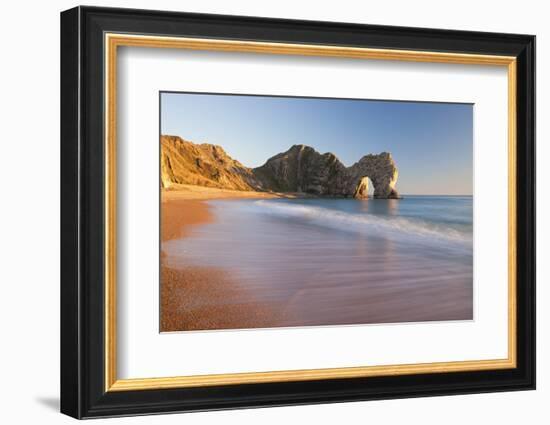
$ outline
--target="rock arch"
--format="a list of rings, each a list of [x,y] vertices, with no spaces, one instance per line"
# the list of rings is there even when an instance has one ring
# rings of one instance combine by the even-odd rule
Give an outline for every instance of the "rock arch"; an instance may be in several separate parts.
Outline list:
[[[280,192],[302,192],[320,196],[351,197],[364,198],[368,196],[368,178],[374,188],[373,198],[400,198],[395,188],[398,176],[397,167],[390,153],[386,152],[366,155],[350,167],[346,167],[333,153],[320,154],[311,147],[303,145],[294,145],[288,151],[278,154],[267,160],[265,164],[252,170],[253,175],[259,184],[258,188],[262,190],[270,190]]]
[[[373,197],[381,199],[395,199],[400,197],[395,188],[398,176],[398,171],[391,154],[386,152],[377,155],[371,154],[365,156],[352,166],[346,170],[348,175],[349,181],[346,193],[356,198],[364,198],[368,197],[368,178],[372,183],[374,190]]]

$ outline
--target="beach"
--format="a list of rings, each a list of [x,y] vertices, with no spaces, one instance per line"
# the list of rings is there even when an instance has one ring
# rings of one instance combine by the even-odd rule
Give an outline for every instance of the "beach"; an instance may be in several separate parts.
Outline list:
[[[270,306],[248,300],[239,288],[238,282],[226,271],[219,268],[194,266],[190,264],[177,267],[170,267],[164,264],[165,254],[161,247],[161,284],[160,292],[161,308],[160,328],[161,332],[185,330],[218,329],[228,329],[238,327],[255,327],[259,324],[265,326],[272,321],[276,314]],[[178,190],[162,190],[161,195],[161,243],[184,237],[196,226],[213,222],[213,215],[205,201],[217,199],[268,199],[286,195],[247,191],[240,191],[185,185],[178,185]]]
[[[162,191],[161,331],[176,331],[412,322],[454,320],[471,320],[473,316],[473,294],[471,198],[441,197],[414,197],[401,200],[307,199],[286,199],[277,194],[193,188],[188,190]]]

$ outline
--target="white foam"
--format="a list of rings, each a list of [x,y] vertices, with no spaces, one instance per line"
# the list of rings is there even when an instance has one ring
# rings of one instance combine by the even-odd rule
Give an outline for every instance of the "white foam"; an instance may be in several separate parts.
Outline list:
[[[255,201],[252,208],[257,212],[285,218],[304,220],[316,225],[347,232],[362,233],[371,235],[402,239],[407,238],[417,241],[425,240],[432,243],[437,241],[465,246],[471,249],[472,243],[472,232],[463,231],[454,227],[440,223],[436,223],[414,218],[385,216],[365,213],[360,215],[316,206],[259,200]]]

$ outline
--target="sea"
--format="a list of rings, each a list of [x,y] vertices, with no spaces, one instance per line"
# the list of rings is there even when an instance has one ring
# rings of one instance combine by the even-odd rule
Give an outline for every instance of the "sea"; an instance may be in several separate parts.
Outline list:
[[[162,243],[167,265],[171,267],[195,266],[220,268],[229,271],[241,288],[260,302],[281,306],[285,312],[277,326],[298,326],[391,323],[458,320],[473,320],[473,200],[471,196],[409,196],[396,200],[370,199],[307,199],[215,200],[206,201],[215,219],[210,223],[194,226],[186,237]]]

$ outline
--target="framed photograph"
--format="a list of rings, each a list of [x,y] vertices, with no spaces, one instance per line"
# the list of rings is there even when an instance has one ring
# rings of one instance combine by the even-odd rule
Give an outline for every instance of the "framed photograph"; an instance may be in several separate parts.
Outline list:
[[[61,255],[61,412],[79,418],[535,389],[535,36],[119,9],[79,7],[61,13]]]

